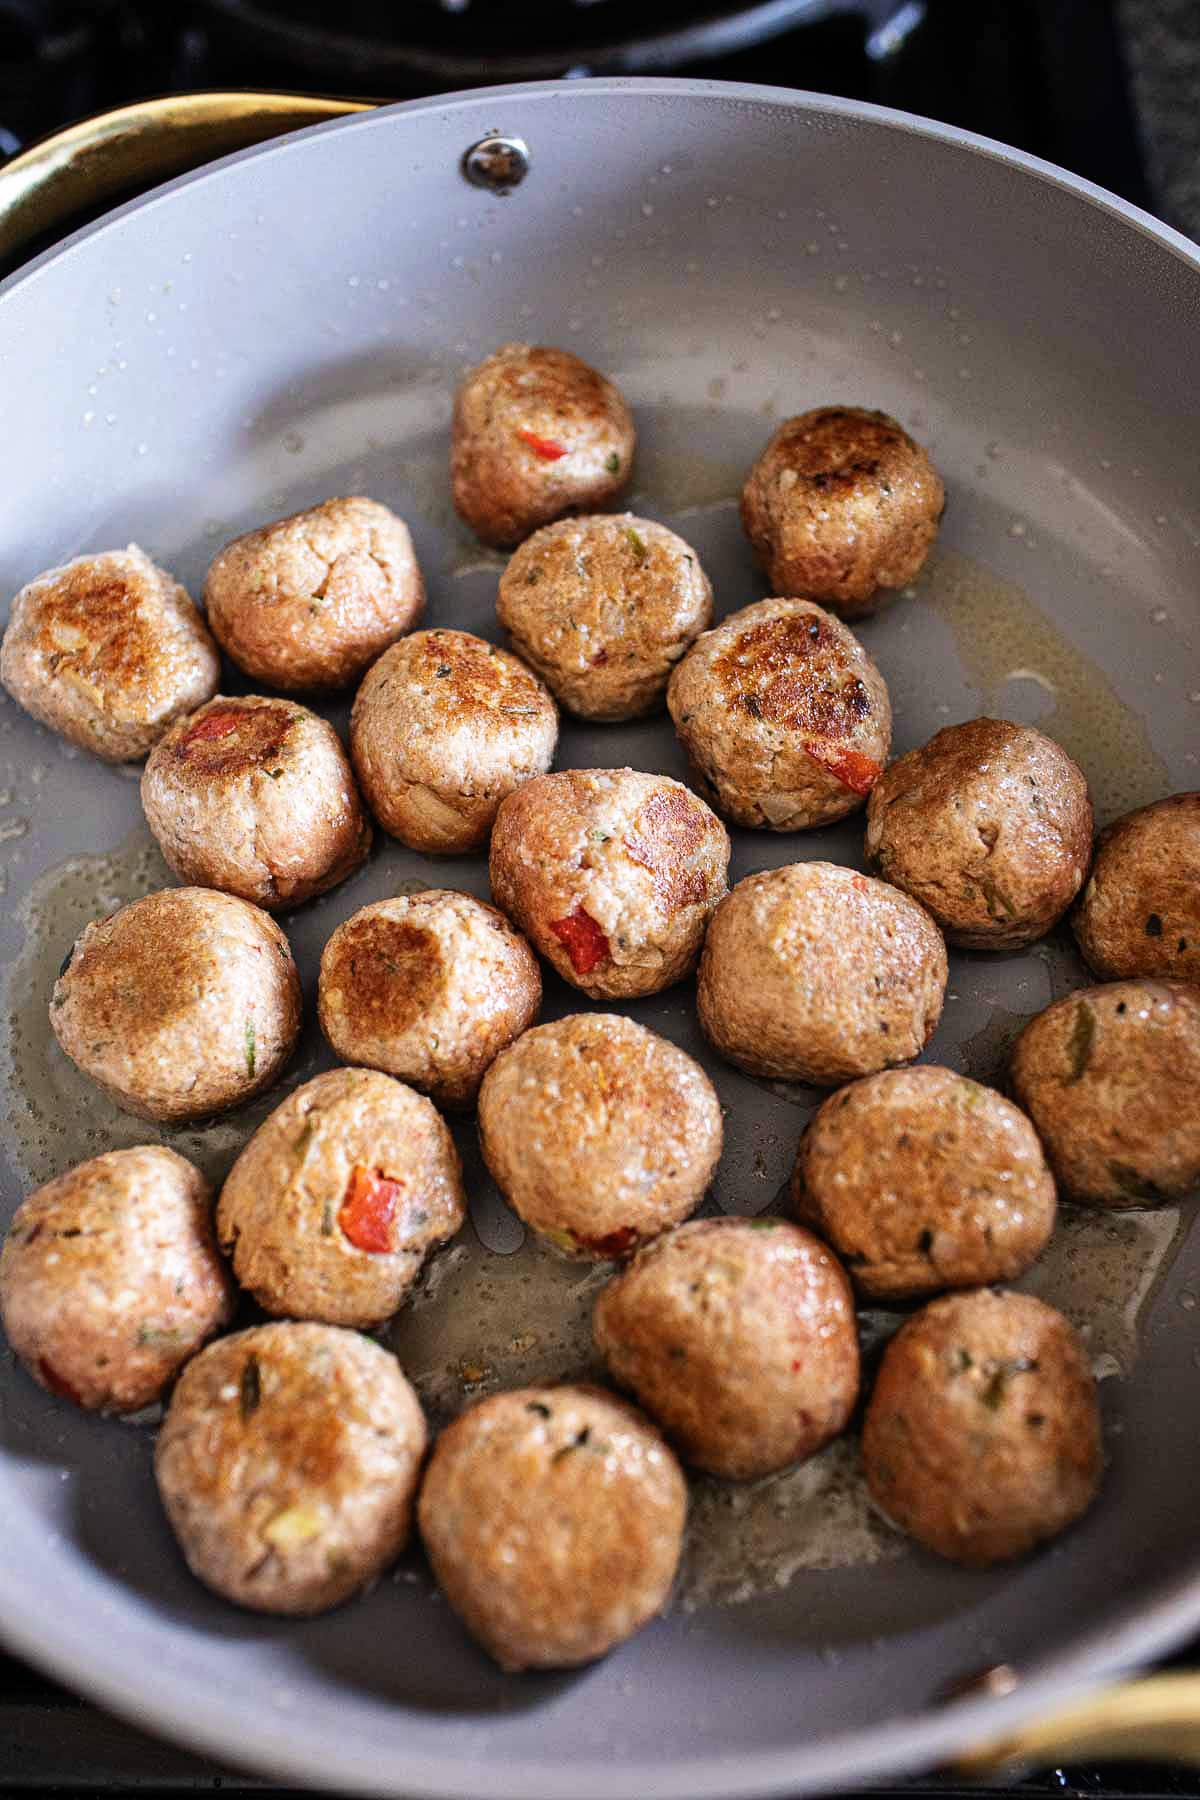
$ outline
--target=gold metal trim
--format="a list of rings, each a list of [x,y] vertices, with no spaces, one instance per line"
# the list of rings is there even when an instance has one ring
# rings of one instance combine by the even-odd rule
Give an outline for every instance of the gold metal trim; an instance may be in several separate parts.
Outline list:
[[[955,1772],[971,1777],[1011,1775],[1025,1768],[1082,1761],[1130,1760],[1172,1762],[1200,1765],[1200,1674],[1166,1674],[1144,1677],[1098,1691],[962,1755],[955,1763]]]

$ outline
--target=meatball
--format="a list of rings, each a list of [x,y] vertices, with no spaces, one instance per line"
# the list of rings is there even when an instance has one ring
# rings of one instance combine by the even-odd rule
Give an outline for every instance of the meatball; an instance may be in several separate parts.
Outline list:
[[[342,1068],[326,1072],[301,1086],[273,1111],[246,1144],[223,1185],[217,1215],[218,1234],[238,1280],[267,1312],[369,1329],[394,1314],[412,1286],[427,1255],[457,1232],[466,1217],[461,1166],[451,1135],[431,1102],[388,1076],[374,1071]]]
[[[537,670],[564,706],[581,717],[609,721],[633,719],[661,708],[670,671],[712,617],[712,589],[692,548],[662,524],[624,514],[564,520],[540,529],[515,552],[499,583],[498,616],[522,656]]]
[[[668,692],[668,708],[702,789],[735,824],[781,831],[803,829],[833,822],[861,806],[882,772],[891,742],[891,705],[883,677],[851,631],[817,605],[803,599],[769,599],[739,610],[701,638],[675,671]]]
[[[123,550],[83,556],[37,577],[15,595],[0,650],[0,682],[26,711],[74,744],[112,763],[142,759],[175,718],[192,711],[215,692],[219,676],[219,655],[200,613],[183,587],[134,544]]]
[[[1014,1094],[1032,1118],[1064,1196],[1094,1205],[1120,1208],[1163,1204],[1191,1192],[1200,1181],[1200,989],[1183,984],[1137,980],[1082,989],[1056,1002],[1026,1025],[1013,1050],[1010,1073]]]
[[[1065,1529],[1087,1509],[1096,1494],[1103,1466],[1096,1388],[1083,1343],[1066,1318],[1033,1296],[984,1290],[936,1299],[902,1326],[885,1351],[865,1419],[862,1448],[870,1494],[896,1525],[939,1555],[978,1568],[1021,1555]]]
[[[210,565],[205,584],[205,601],[212,631],[233,662],[253,679],[287,692],[344,688],[416,622],[424,609],[424,587],[407,526],[390,509],[367,497],[335,498],[247,533],[225,546]]]
[[[1177,794],[1119,818],[1099,838],[1093,872],[1071,922],[1082,953],[1096,974],[1107,980],[1139,976],[1169,978],[1200,984],[1200,792]]]
[[[466,893],[430,888],[415,895],[380,901],[361,909],[339,927],[327,943],[321,959],[318,1002],[321,1028],[336,1054],[345,1061],[381,1069],[432,1096],[441,1105],[458,1108],[473,1105],[482,1078],[497,1055],[537,1019],[541,1002],[541,974],[532,950],[501,912]]]
[[[378,1344],[352,1331],[316,1324],[274,1323],[243,1331],[218,1341],[188,1365],[175,1390],[156,1448],[155,1473],[166,1514],[192,1572],[210,1588],[241,1605],[269,1613],[307,1615],[334,1608],[379,1575],[405,1546],[410,1536],[418,1478],[428,1436],[420,1403],[394,1357]]]
[[[627,1404],[591,1386],[529,1387],[491,1396],[462,1415],[439,1437],[418,1501],[420,1530],[433,1570],[452,1607],[488,1652],[507,1670],[571,1666],[594,1659],[634,1633],[664,1607],[679,1562],[686,1511],[686,1484],[674,1456],[651,1424]]]
[[[809,1457],[844,1429],[854,1406],[859,1386],[859,1353],[851,1286],[832,1252],[805,1229],[774,1217],[705,1219],[680,1227],[644,1249],[600,1294],[593,1313],[593,1337],[612,1374],[660,1422],[687,1462],[728,1479],[754,1479]]]
[[[76,941],[50,1001],[50,1022],[62,1051],[124,1110],[141,1118],[172,1122],[201,1118],[231,1107],[272,1086],[293,1051],[301,1021],[301,988],[286,936],[266,913],[238,898],[207,889],[186,887],[155,892],[86,927]]]
[[[730,847],[725,829],[703,801],[675,780],[625,769],[562,771],[533,779],[508,798],[499,809],[491,842],[490,877],[494,897],[565,980],[593,997],[616,999],[652,994],[687,976],[694,967],[711,913],[725,893]]]
[[[741,507],[743,527],[777,594],[804,594],[852,617],[869,612],[882,596],[877,591],[901,588],[917,576],[935,539],[945,500],[943,484],[925,450],[885,413],[854,407],[824,407],[784,420],[751,471],[743,491]]]
[[[178,721],[152,751],[141,780],[141,798],[147,821],[171,870],[184,881],[218,888],[269,909],[290,908],[333,887],[359,867],[369,852],[372,836],[347,758],[331,725],[294,701],[256,697],[233,699],[218,696],[193,716]]]
[[[351,718],[351,752],[364,795],[382,827],[412,849],[437,853],[467,852],[485,843],[501,801],[525,781],[549,768],[557,742],[558,714],[542,682],[514,656],[466,632],[431,629],[392,647],[368,672],[356,696]]]
[[[183,1363],[227,1321],[232,1311],[231,1287],[215,1245],[211,1224],[209,1187],[199,1170],[169,1149],[147,1146],[109,1152],[89,1159],[30,1194],[16,1210],[0,1258],[0,1319],[12,1349],[41,1386],[88,1409],[130,1413],[158,1400]]]
[[[456,394],[452,427],[451,474],[453,505],[460,516],[485,542],[500,547],[514,545],[542,525],[572,512],[597,510],[622,492],[630,477],[635,445],[634,419],[618,387],[576,356],[561,349],[509,342],[468,373]]]
[[[826,1099],[801,1138],[791,1184],[792,1202],[799,1217],[818,1232],[840,1256],[860,1294],[875,1301],[924,1298],[948,1288],[970,1287],[1018,1277],[1036,1260],[1050,1238],[1056,1215],[1055,1186],[1030,1120],[1001,1095],[944,1067],[925,1066],[884,1072],[855,1083]]]
[[[484,1160],[507,1200],[524,1222],[567,1252],[604,1259],[627,1255],[642,1243],[687,1217],[702,1200],[722,1153],[722,1114],[717,1094],[702,1068],[682,1050],[626,1016],[585,1012],[531,1030],[492,1064],[479,1098],[479,1129]]]
[[[696,999],[701,1027],[717,1051],[750,1074],[833,1086],[915,1058],[931,1037],[941,1013],[948,971],[944,939],[922,907],[894,888],[840,866],[815,861],[762,872],[741,880],[715,913],[700,964]]]

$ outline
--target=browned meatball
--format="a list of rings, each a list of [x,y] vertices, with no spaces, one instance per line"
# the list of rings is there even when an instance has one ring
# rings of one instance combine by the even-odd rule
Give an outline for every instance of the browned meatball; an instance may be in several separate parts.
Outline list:
[[[882,876],[926,905],[954,945],[979,949],[1014,949],[1045,935],[1069,907],[1085,880],[1091,853],[1093,814],[1085,776],[1062,748],[1032,726],[982,717],[940,731],[924,746],[900,758],[882,774],[868,805],[866,848],[868,858]]]
[[[1070,1198],[1105,1207],[1156,1206],[1186,1194],[1200,1182],[1200,987],[1138,979],[1083,989],[1054,1003],[1027,1025],[1014,1047],[1011,1066],[1012,1088],[1036,1126],[1061,1189]]]
[[[1103,1466],[1096,1389],[1083,1343],[1070,1323],[1053,1308],[1028,1295],[979,1290],[934,1301],[901,1327],[884,1354],[863,1427],[863,1458],[872,1497],[894,1522],[928,1548],[956,1562],[978,1567],[1017,1557],[1061,1532],[1087,1509],[1096,1494]]]
[[[535,529],[568,513],[598,509],[616,497],[629,482],[635,445],[634,420],[618,387],[572,353],[555,348],[509,343],[496,350],[466,376],[456,395],[452,428],[451,475],[453,504],[461,517],[487,543],[498,546],[515,545]]]
[[[0,650],[0,681],[24,709],[73,743],[113,763],[143,758],[174,719],[195,709],[217,689],[219,656],[202,618],[184,588],[133,544],[125,550],[85,556],[37,577],[15,595]]]
[[[792,1202],[799,1216],[836,1249],[860,1294],[872,1299],[911,1299],[1017,1277],[1035,1261],[1050,1238],[1056,1215],[1055,1187],[1030,1120],[1001,1095],[943,1067],[923,1066],[883,1072],[855,1083],[826,1099],[801,1138],[791,1183]]]
[[[469,1107],[492,1060],[538,1017],[542,990],[539,966],[527,943],[498,910],[466,893],[432,888],[415,895],[377,902],[360,910],[336,930],[322,953],[319,983],[320,1027],[342,1060],[384,1070],[428,1093],[442,1106]]]
[[[240,1605],[269,1613],[308,1615],[336,1606],[383,1572],[409,1539],[426,1429],[420,1404],[392,1354],[359,1333],[318,1325],[281,1322],[239,1332],[209,1347],[188,1366],[177,1386],[156,1447],[155,1467],[160,1496],[190,1569],[207,1586]]]
[[[205,577],[205,598],[210,626],[229,657],[251,678],[287,692],[345,687],[417,621],[424,609],[424,588],[407,526],[383,504],[360,496],[333,499],[247,533],[222,548]]]
[[[935,539],[945,500],[943,484],[926,452],[888,414],[854,407],[824,407],[784,420],[751,471],[742,494],[742,523],[776,593],[807,595],[851,617],[870,611],[883,596],[877,590],[898,590],[917,576]]]
[[[366,799],[384,829],[414,850],[449,854],[474,849],[486,841],[501,801],[521,783],[549,768],[557,741],[558,717],[554,702],[540,680],[514,656],[469,633],[444,629],[417,633],[391,648],[368,672],[356,696],[351,719],[351,752]]]
[[[147,1146],[109,1152],[84,1162],[29,1195],[16,1210],[0,1258],[0,1318],[12,1349],[41,1386],[86,1408],[129,1413],[158,1400],[183,1363],[230,1318],[233,1292],[213,1238],[208,1184],[197,1169],[169,1149]]]
[[[1176,794],[1118,819],[1100,835],[1092,873],[1072,920],[1074,931],[1086,960],[1101,978],[1168,977],[1200,984],[1200,791]]]
[[[717,1051],[748,1073],[833,1086],[915,1058],[931,1037],[941,1013],[948,970],[943,938],[924,909],[894,888],[841,866],[815,861],[758,873],[740,881],[713,916],[699,969],[696,999],[701,1027]]]
[[[50,1005],[50,1022],[62,1050],[124,1110],[142,1118],[174,1122],[204,1117],[246,1100],[274,1084],[294,1048],[301,1020],[300,984],[286,936],[266,913],[239,898],[207,889],[188,887],[155,892],[84,928],[54,989]]]
[[[568,1253],[603,1258],[623,1256],[688,1215],[700,1203],[715,1170],[722,1148],[722,1112],[715,1090],[700,1066],[673,1044],[630,1019],[613,1013],[580,1013],[528,1031],[492,1065],[479,1096],[479,1128],[484,1159],[506,1199],[525,1222]]]
[[[387,1076],[371,1070],[335,1069],[304,1084],[275,1109],[249,1140],[224,1183],[218,1209],[218,1233],[238,1280],[267,1312],[368,1329],[395,1312],[413,1284],[427,1255],[460,1229],[465,1213],[460,1160],[447,1128],[429,1100]]]
[[[809,1457],[845,1428],[859,1391],[859,1354],[851,1286],[833,1254],[808,1231],[775,1217],[697,1220],[656,1240],[602,1291],[593,1313],[594,1339],[612,1374],[662,1425],[687,1461],[722,1477],[754,1479]]]
[[[330,889],[359,867],[370,850],[371,832],[346,755],[334,729],[325,721],[292,700],[255,697],[232,699],[218,697],[189,717],[177,722],[152,751],[142,778],[141,795],[147,821],[169,866],[183,881],[218,888],[269,909],[289,908]]]
[[[882,772],[891,743],[891,705],[883,677],[850,630],[812,601],[770,598],[734,613],[697,642],[671,677],[667,703],[677,731],[704,790],[730,819],[744,826],[794,831],[829,823],[860,807]]]
[[[502,803],[491,840],[490,875],[493,897],[565,979],[593,997],[619,999],[654,993],[685,977],[694,968],[709,918],[725,891],[730,848],[727,833],[706,804],[681,784],[667,777],[619,769],[562,771],[531,780]]]
[[[686,1510],[686,1486],[677,1462],[657,1432],[635,1409],[594,1387],[522,1388],[483,1400],[455,1421],[438,1440],[419,1497],[419,1527],[430,1561],[449,1602],[484,1648],[507,1670],[572,1666],[597,1658],[645,1625],[664,1606],[678,1565]]]
[[[522,656],[537,670],[563,705],[581,717],[610,721],[640,717],[661,707],[671,669],[712,618],[712,589],[691,546],[663,525],[628,514],[562,520],[537,531],[515,552],[498,585],[498,616]]]

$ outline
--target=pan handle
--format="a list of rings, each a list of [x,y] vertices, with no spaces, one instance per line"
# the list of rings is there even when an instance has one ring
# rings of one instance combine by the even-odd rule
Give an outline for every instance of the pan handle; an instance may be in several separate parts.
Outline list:
[[[1200,1766],[1200,1674],[1166,1673],[1132,1680],[1097,1691],[1015,1730],[1010,1735],[976,1747],[957,1759],[954,1772],[972,1778],[1011,1776],[1027,1768],[1076,1762],[1125,1760],[1175,1762]]]
[[[98,204],[206,163],[222,155],[314,123],[373,107],[373,101],[249,91],[194,93],[136,102],[93,116],[45,138],[0,167],[0,259],[12,258],[41,236]]]

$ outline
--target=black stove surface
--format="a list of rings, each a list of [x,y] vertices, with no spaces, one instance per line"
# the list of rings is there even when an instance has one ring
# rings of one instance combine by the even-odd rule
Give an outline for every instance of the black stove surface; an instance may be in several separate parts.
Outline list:
[[[1192,216],[1188,204],[1200,189],[1200,135],[1188,138],[1200,113],[1200,5],[1191,0],[882,0],[783,0],[726,6],[671,0],[647,8],[642,0],[412,0],[400,6],[373,0],[219,0],[0,0],[0,158],[73,118],[135,98],[187,89],[231,86],[353,93],[397,99],[508,78],[623,72],[690,74],[790,85],[891,105],[976,130],[1049,158],[1200,235],[1200,205]],[[81,1796],[219,1790],[230,1796],[271,1788],[118,1723],[17,1660],[0,1655],[0,1793]],[[1022,1794],[1200,1796],[1200,1775],[1155,1764],[1045,1770],[1018,1785]],[[954,1778],[932,1774],[889,1790],[910,1797],[956,1793]],[[1180,1666],[1200,1666],[1199,1642],[1175,1660]],[[1180,93],[1179,71],[1192,69],[1197,84]]]

